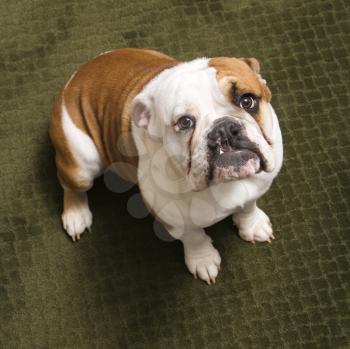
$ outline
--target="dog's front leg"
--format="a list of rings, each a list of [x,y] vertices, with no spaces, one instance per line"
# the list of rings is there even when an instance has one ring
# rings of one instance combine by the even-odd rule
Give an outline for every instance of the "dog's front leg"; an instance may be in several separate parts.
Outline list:
[[[257,206],[255,201],[245,205],[244,208],[233,214],[233,221],[237,226],[239,230],[239,234],[242,239],[250,242],[255,243],[255,241],[263,242],[265,241],[270,242],[274,237],[271,223],[269,217]]]
[[[181,240],[184,246],[185,262],[188,269],[194,276],[196,278],[198,277],[208,283],[208,284],[215,283],[216,278],[220,269],[221,258],[218,252],[212,244],[211,238],[205,233],[204,229],[198,228],[192,228],[183,232],[179,232],[179,230],[175,228],[176,229],[169,229],[169,233],[174,237]]]

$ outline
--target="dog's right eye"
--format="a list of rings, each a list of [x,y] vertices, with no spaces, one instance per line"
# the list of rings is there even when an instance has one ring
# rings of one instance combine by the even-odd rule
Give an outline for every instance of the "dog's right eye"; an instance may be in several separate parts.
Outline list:
[[[256,97],[251,94],[243,94],[240,98],[239,103],[240,107],[248,111],[253,109],[255,108],[257,104],[257,100]]]
[[[180,130],[186,130],[194,127],[195,125],[195,120],[193,116],[187,115],[183,115],[185,116],[180,117],[177,122],[176,124]]]

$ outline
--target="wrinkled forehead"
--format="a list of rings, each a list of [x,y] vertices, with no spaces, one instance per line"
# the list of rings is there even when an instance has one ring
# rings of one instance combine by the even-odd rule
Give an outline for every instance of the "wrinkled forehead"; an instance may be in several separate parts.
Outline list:
[[[227,102],[232,103],[232,89],[234,86],[235,91],[241,93],[251,93],[262,99],[269,101],[271,96],[268,89],[259,79],[258,75],[241,59],[233,58],[220,57],[182,64],[171,69],[158,86],[157,94],[158,106],[162,108],[161,112],[167,115],[179,114],[185,112],[190,112],[192,108],[196,108],[199,113],[203,113],[210,114],[218,108],[227,106]]]
[[[205,69],[184,72],[172,74],[162,86],[162,96],[166,102],[170,113],[174,113],[174,109],[190,109],[194,107],[208,106],[216,98],[218,94],[221,94],[216,77],[216,71],[214,68],[206,66]]]

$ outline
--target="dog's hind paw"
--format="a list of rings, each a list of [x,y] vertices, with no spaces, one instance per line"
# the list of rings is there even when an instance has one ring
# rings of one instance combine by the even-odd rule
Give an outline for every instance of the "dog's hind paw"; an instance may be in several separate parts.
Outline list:
[[[92,213],[86,205],[81,207],[73,208],[65,211],[62,215],[63,226],[69,236],[71,237],[74,242],[80,240],[80,236],[84,233],[86,229],[91,231],[92,219]]]

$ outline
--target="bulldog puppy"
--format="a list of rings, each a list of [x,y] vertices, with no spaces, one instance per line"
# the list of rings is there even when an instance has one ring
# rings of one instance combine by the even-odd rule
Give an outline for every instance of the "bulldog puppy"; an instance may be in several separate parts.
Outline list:
[[[238,228],[240,237],[247,241],[271,241],[274,237],[269,217],[256,205],[257,199],[265,193],[281,168],[283,153],[281,134],[277,117],[270,103],[271,93],[261,75],[258,61],[253,58],[235,58],[231,57],[201,58],[186,62],[181,62],[159,52],[140,49],[120,49],[101,54],[81,67],[71,78],[56,98],[53,109],[50,133],[55,149],[58,178],[64,190],[63,227],[74,241],[79,240],[82,233],[92,225],[92,215],[90,211],[86,192],[91,188],[94,179],[108,167],[114,169],[120,176],[138,183],[145,204],[173,237],[182,241],[184,248],[185,262],[190,272],[209,284],[216,281],[222,259],[203,229],[231,215]]]

